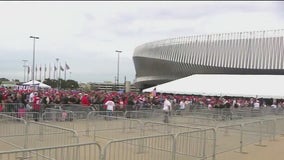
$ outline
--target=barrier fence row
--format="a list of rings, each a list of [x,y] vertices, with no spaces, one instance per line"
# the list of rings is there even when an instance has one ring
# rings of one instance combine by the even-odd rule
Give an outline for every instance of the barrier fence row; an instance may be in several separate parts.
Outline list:
[[[7,149],[11,149],[20,148],[20,149],[35,148],[47,146],[56,146],[60,145],[69,144],[79,143],[79,138],[77,132],[73,130],[57,126],[44,123],[29,121],[28,122],[23,119],[3,114],[0,114],[0,123],[1,127],[0,134],[0,140],[3,145],[3,149],[1,146],[1,150]],[[4,146],[5,143],[5,148]]]
[[[284,133],[284,118],[280,116],[270,117],[261,117],[261,118],[243,121],[234,121],[235,123],[221,125],[217,124],[214,129],[210,128],[204,129],[192,126],[192,124],[198,124],[198,121],[194,122],[187,120],[197,118],[192,116],[173,116],[171,120],[174,121],[177,119],[178,123],[174,124],[144,121],[136,119],[124,118],[124,115],[117,111],[117,116],[108,116],[106,112],[98,112],[94,111],[88,113],[85,126],[82,130],[87,134],[85,135],[94,136],[94,139],[99,136],[107,138],[113,142],[113,145],[105,145],[111,148],[105,147],[101,156],[102,159],[107,159],[112,156],[114,148],[118,149],[116,157],[119,157],[121,153],[124,157],[128,157],[127,153],[123,153],[120,149],[124,147],[119,144],[130,144],[126,150],[130,150],[136,146],[137,153],[147,153],[146,155],[142,154],[141,156],[136,155],[133,159],[142,159],[147,155],[146,159],[152,157],[162,157],[158,155],[165,152],[170,155],[174,159],[184,159],[186,157],[191,157],[194,159],[203,159],[211,157],[214,158],[216,153],[217,154],[237,149],[243,153],[243,146],[251,144],[263,145],[263,140],[269,139],[274,140],[276,135]],[[74,141],[64,141],[57,144],[53,143],[49,146],[63,144],[78,143],[78,140],[74,140],[73,138],[78,136],[73,130],[44,123],[32,122],[27,123],[22,119],[6,115],[0,114],[1,122],[6,129],[2,134],[1,130],[1,141],[11,142],[6,138],[13,138],[22,136],[22,132],[31,134],[33,141],[34,139],[43,140],[40,138],[48,137],[48,135],[63,135],[62,138],[70,138]],[[173,148],[160,148],[154,145],[157,143],[161,145],[169,145],[172,141],[164,143],[164,139],[170,139],[171,135],[174,135],[174,143]],[[17,135],[17,125],[22,126],[32,126],[33,130],[28,129],[27,133],[24,129],[19,129],[19,135]],[[164,134],[165,137],[170,136],[167,138],[160,138],[161,140],[157,140],[152,137],[159,137],[159,134]],[[25,143],[27,148],[29,148],[28,142],[19,144],[15,143],[19,146],[24,146]],[[120,137],[116,137],[116,132],[125,133]],[[190,153],[184,153],[188,150],[183,151],[182,148],[188,148]],[[43,131],[51,130],[51,127],[53,131],[49,132],[45,135]],[[72,132],[71,136],[66,135],[65,131]],[[202,132],[205,130],[209,130],[214,133],[206,133]],[[179,133],[184,139],[178,140]],[[40,145],[33,144],[32,146],[39,147],[44,147]],[[55,124],[63,124],[67,122],[59,122]],[[40,128],[40,126],[46,126],[46,129]],[[134,114],[140,114],[136,110]],[[78,123],[77,125],[82,127],[82,124]],[[206,121],[202,116],[200,119]],[[54,141],[61,141],[58,139],[54,139]],[[185,144],[180,146],[180,142]],[[146,115],[146,117],[151,117],[150,115]],[[108,149],[111,150],[108,155]],[[12,136],[8,135],[13,132]],[[145,115],[145,111],[141,114]],[[77,122],[77,118],[73,123]],[[82,121],[82,119],[78,119],[78,121]],[[185,119],[182,121],[178,120],[180,119]],[[184,125],[180,123],[184,121]],[[121,140],[113,140],[118,138]],[[144,138],[148,140],[140,140]],[[152,149],[157,151],[149,151]],[[17,147],[20,148],[26,148],[24,147]],[[130,157],[135,155],[131,154]],[[8,123],[14,123],[11,125]]]
[[[0,159],[3,160],[100,160],[101,158],[101,146],[94,142],[90,143],[78,144],[76,144],[52,147],[46,147],[34,149],[25,149],[13,151],[10,151],[0,152]]]
[[[179,114],[181,111],[185,113],[185,114],[194,112],[195,113],[206,113],[215,114],[215,116],[224,116],[227,114],[231,114],[236,117],[243,116],[241,117],[261,116],[271,114],[284,114],[284,108],[281,106],[272,107],[270,106],[262,106],[258,109],[254,109],[254,108],[250,106],[244,107],[238,107],[230,106],[230,108],[225,107],[219,108],[209,107],[203,104],[189,104],[185,106],[187,106],[184,110],[180,110],[178,104],[173,104],[172,109],[173,114]],[[80,104],[41,104],[42,111],[48,108],[52,108],[59,109],[74,111],[90,111],[94,110],[99,111],[105,111],[106,109],[105,104],[93,104],[89,106],[84,106]],[[144,104],[145,105],[137,104],[133,105],[125,105],[121,108],[119,104],[115,108],[116,111],[126,111],[159,110],[164,107],[162,105]],[[24,108],[29,110],[33,107],[28,104],[18,103],[1,103],[2,108],[2,112],[17,112]]]
[[[94,143],[76,144],[61,146],[47,147],[32,149],[25,149],[10,151],[0,152],[0,159],[13,160],[19,159],[40,160],[111,160],[142,160],[146,159],[165,160],[199,159],[215,158],[214,148],[216,139],[214,129],[207,129],[198,131],[186,132],[175,134],[157,135],[113,140],[109,141],[102,149],[98,143],[92,142]]]

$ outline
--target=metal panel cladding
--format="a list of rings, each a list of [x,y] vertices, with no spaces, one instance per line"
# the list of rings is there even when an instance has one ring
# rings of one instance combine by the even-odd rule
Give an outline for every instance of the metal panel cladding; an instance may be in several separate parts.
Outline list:
[[[133,57],[136,73],[135,84],[140,88],[148,87],[195,74],[276,74],[274,75],[284,74],[284,39],[284,29],[280,30],[256,31],[246,32],[226,33],[206,35],[195,35],[187,37],[182,37],[169,39],[146,43],[137,47],[134,52]]]

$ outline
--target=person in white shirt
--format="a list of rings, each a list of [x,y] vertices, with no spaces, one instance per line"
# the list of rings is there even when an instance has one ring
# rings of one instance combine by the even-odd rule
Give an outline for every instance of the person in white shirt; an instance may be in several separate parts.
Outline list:
[[[255,100],[257,101],[254,103],[254,108],[252,109],[258,109],[256,110],[260,109],[260,105],[259,100]]]
[[[184,99],[181,99],[179,104],[179,108],[176,110],[176,114],[179,115],[183,115],[180,113],[183,113],[181,112],[185,110],[185,103]]]
[[[277,114],[277,106],[275,101],[271,106],[272,113]]]
[[[107,110],[106,114],[107,112],[107,116],[112,116],[112,112],[114,111],[115,105],[115,104],[113,100],[109,100],[104,104],[107,106]],[[108,117],[104,118],[107,120],[111,118],[110,117],[106,118]]]
[[[35,92],[34,91],[30,93],[29,96],[29,103],[33,103],[34,95]]]
[[[169,118],[168,118],[170,110],[171,110],[171,103],[168,99],[167,96],[164,101],[163,108],[164,114],[165,112],[164,121],[165,123],[169,123]]]

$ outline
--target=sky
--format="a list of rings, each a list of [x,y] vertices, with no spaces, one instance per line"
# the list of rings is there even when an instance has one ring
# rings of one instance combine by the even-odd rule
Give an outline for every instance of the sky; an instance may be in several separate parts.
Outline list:
[[[53,66],[57,64],[56,58],[59,58],[59,63],[63,66],[67,63],[70,68],[67,72],[66,78],[75,80],[81,83],[94,82],[114,81],[117,71],[118,54],[114,51],[118,50],[122,51],[119,58],[119,81],[124,83],[124,78],[132,83],[135,78],[135,69],[132,57],[136,47],[145,43],[164,39],[203,34],[205,34],[266,30],[277,29],[284,29],[284,2],[278,1],[273,2],[269,1],[250,1],[232,1],[222,2],[215,1],[211,2],[185,1],[87,1],[70,1],[30,2],[26,1],[22,2],[5,2],[1,1],[0,7],[0,78],[24,80],[24,64],[23,60],[28,60],[26,64],[32,66],[33,56],[33,39],[29,38],[31,36],[38,36],[39,38],[35,43],[35,65],[40,66],[49,65]],[[64,78],[64,72],[61,72],[61,77]],[[53,78],[53,70],[50,77]]]

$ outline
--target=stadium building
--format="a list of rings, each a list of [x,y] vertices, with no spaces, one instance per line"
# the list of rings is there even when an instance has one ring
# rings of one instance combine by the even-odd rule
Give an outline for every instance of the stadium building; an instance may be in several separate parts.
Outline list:
[[[263,74],[284,75],[284,30],[270,30],[268,31],[256,31],[248,32],[226,33],[206,35],[197,35],[186,37],[182,37],[169,39],[146,43],[135,48],[133,57],[136,73],[135,83],[138,88],[142,89],[188,76],[195,74]]]

